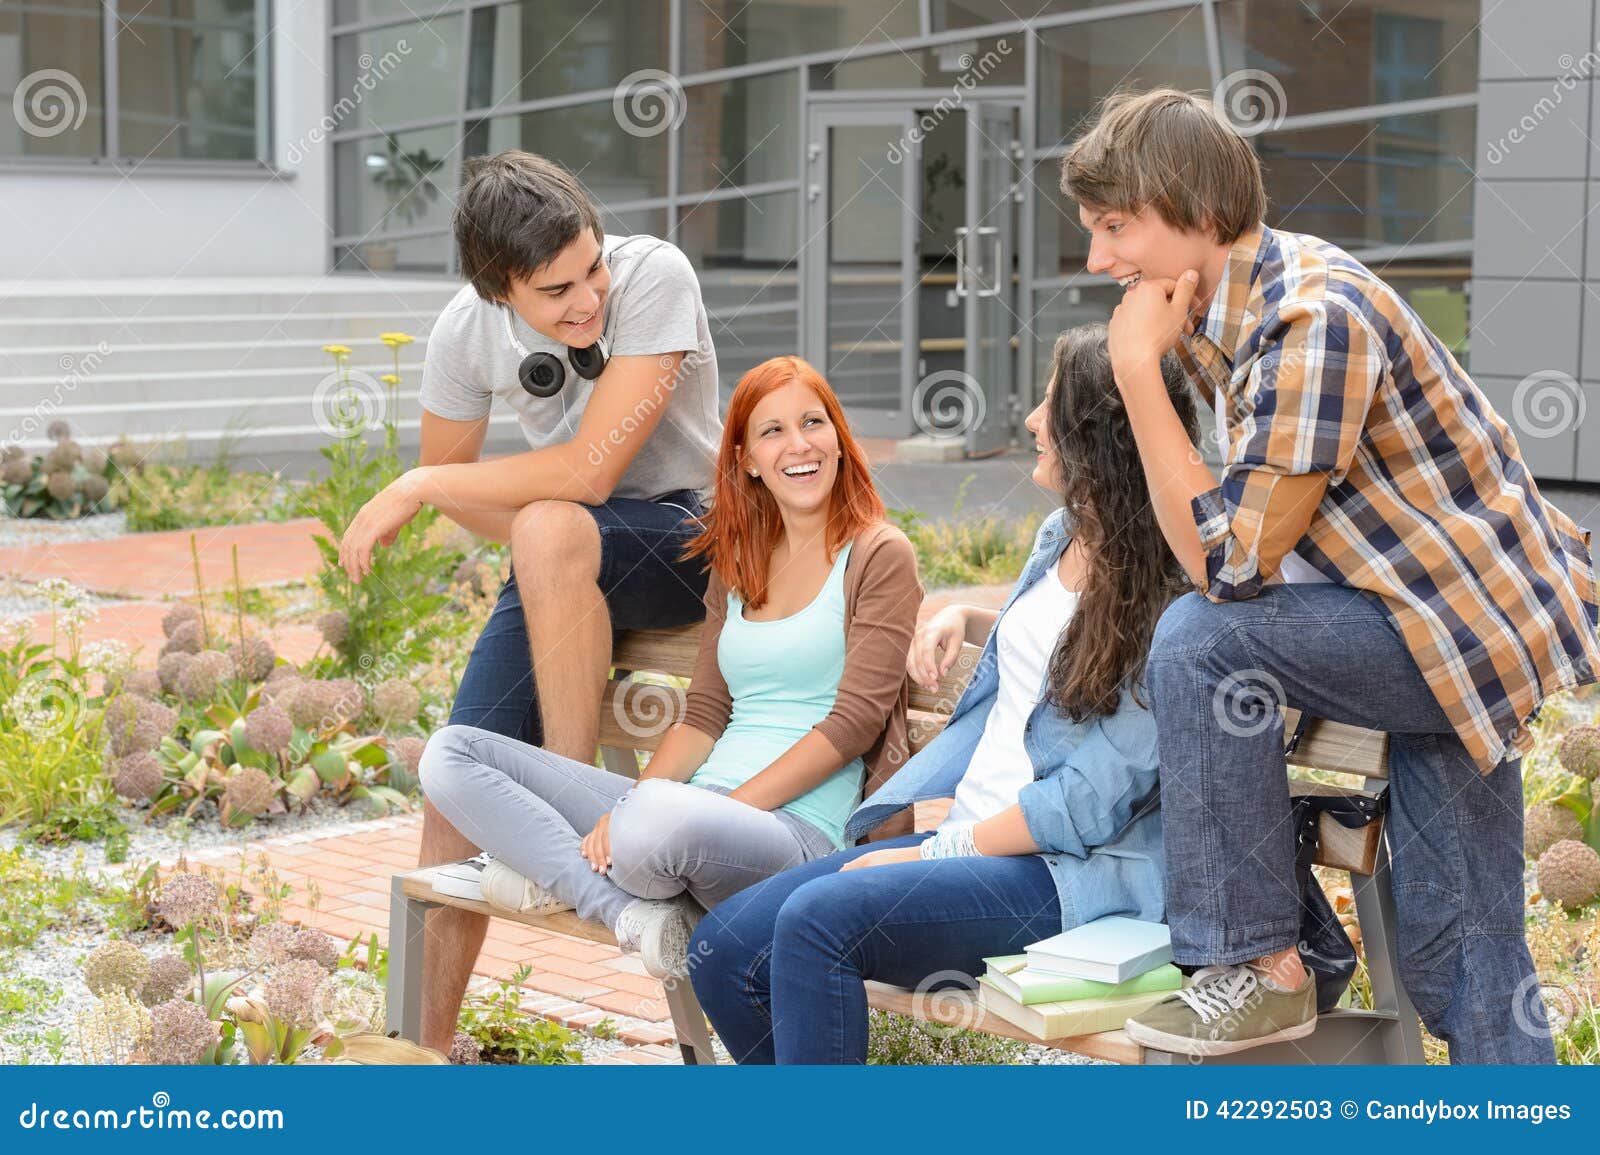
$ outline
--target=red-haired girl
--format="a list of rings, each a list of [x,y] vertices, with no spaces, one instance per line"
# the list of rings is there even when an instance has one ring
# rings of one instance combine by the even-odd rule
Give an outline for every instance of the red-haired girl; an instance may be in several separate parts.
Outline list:
[[[903,533],[884,521],[884,507],[834,391],[809,363],[790,355],[767,361],[744,375],[728,405],[712,504],[687,552],[710,564],[705,626],[684,717],[669,729],[637,781],[480,729],[452,725],[433,735],[421,762],[424,792],[456,828],[486,851],[478,881],[484,901],[501,909],[542,913],[575,908],[581,917],[601,920],[659,977],[684,974],[688,938],[703,911],[758,880],[842,848],[844,824],[866,788],[875,788],[906,760],[906,660],[922,596],[913,548]]]

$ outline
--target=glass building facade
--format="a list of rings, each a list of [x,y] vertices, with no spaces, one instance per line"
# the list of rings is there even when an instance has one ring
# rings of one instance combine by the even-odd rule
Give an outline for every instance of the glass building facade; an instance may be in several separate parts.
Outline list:
[[[1478,0],[1142,0],[601,0],[595,5],[542,0],[333,0],[333,101],[361,89],[363,71],[403,51],[403,63],[362,97],[333,133],[333,268],[454,273],[449,214],[465,158],[516,146],[555,158],[574,170],[604,208],[608,229],[670,237],[695,263],[712,321],[726,388],[762,358],[796,349],[820,365],[866,433],[899,437],[936,423],[940,380],[981,381],[983,419],[968,441],[974,453],[1005,444],[1043,387],[1042,368],[1056,333],[1075,323],[1109,317],[1117,288],[1082,271],[1087,238],[1058,187],[1059,159],[1098,101],[1118,87],[1166,84],[1219,95],[1240,77],[1257,77],[1268,105],[1252,138],[1265,167],[1273,224],[1330,238],[1375,267],[1466,357],[1466,295],[1473,245],[1473,175],[1478,97]]]

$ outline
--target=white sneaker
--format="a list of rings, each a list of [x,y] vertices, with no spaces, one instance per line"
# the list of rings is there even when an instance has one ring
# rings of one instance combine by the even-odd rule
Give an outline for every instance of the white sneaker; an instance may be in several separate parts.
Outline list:
[[[638,952],[648,973],[659,979],[687,977],[687,961],[689,941],[704,910],[689,894],[685,893],[668,900],[639,899],[627,905],[619,917],[615,931],[621,950]]]
[[[490,906],[509,913],[528,915],[547,915],[574,909],[571,904],[563,902],[534,882],[522,876],[504,862],[491,858],[482,871],[480,880],[483,899]]]
[[[432,888],[436,893],[450,897],[482,902],[484,897],[481,881],[484,871],[493,858],[485,851],[469,859],[440,867],[433,877]]]

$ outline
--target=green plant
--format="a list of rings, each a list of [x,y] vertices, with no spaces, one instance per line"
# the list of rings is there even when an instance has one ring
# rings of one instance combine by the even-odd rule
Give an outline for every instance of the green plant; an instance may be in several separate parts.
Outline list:
[[[374,551],[372,572],[356,584],[339,564],[338,536],[365,504],[404,471],[396,452],[395,419],[392,411],[385,419],[385,446],[374,453],[366,443],[356,390],[349,377],[347,346],[329,345],[339,375],[334,418],[337,436],[319,451],[328,463],[328,472],[295,495],[298,511],[317,518],[328,532],[315,538],[324,563],[318,581],[330,609],[322,624],[334,671],[348,675],[399,672],[422,660],[441,634],[461,627],[442,612],[450,599],[437,588],[463,557],[459,550],[425,544],[425,535],[439,514],[428,507],[400,531],[393,543]]]
[[[86,450],[71,438],[66,422],[57,421],[50,424],[48,434],[55,444],[47,453],[30,458],[15,443],[0,450],[0,503],[11,516],[22,518],[72,519],[117,508],[120,493],[114,483],[118,473],[109,455],[101,450]]]
[[[25,827],[20,833],[24,839],[41,843],[75,841],[90,842],[104,840],[106,860],[110,863],[120,863],[126,860],[129,843],[127,828],[121,819],[121,807],[111,799],[102,794],[97,796],[67,803],[52,810],[44,818]]]
[[[479,1042],[483,1062],[530,1065],[558,1065],[577,1064],[583,1061],[582,1051],[576,1046],[577,1034],[559,1024],[529,1015],[521,1009],[521,984],[531,973],[531,967],[522,966],[491,991],[470,996],[464,1003],[458,1023],[458,1028]]]
[[[1020,1042],[966,1029],[932,1025],[892,1012],[874,1009],[869,1012],[868,1063],[878,1065],[998,1065],[1018,1063],[1024,1047]]]
[[[967,492],[976,475],[969,475],[962,483],[957,496],[952,519],[928,522],[915,509],[889,509],[889,517],[904,531],[916,550],[921,580],[929,587],[952,585],[997,584],[1015,581],[1026,561],[1041,518],[1034,514],[1018,521],[990,515],[974,520],[962,520],[960,516]]]

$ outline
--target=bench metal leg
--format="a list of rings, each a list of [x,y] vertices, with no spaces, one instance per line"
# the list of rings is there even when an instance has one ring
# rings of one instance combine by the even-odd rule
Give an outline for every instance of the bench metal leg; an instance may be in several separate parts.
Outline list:
[[[427,910],[435,904],[410,898],[403,891],[403,874],[392,877],[387,970],[387,1031],[413,1042],[420,1042],[422,1019],[422,992],[425,946],[425,918]]]
[[[714,1065],[716,1061],[712,1047],[707,1021],[688,978],[664,981],[665,995],[684,1065]]]
[[[1418,1016],[1400,978],[1396,930],[1397,918],[1392,889],[1392,872],[1385,838],[1379,842],[1374,872],[1369,876],[1355,874],[1351,876],[1372,992],[1374,1010],[1395,1015],[1394,1021],[1382,1029],[1382,1038],[1385,1061],[1394,1064],[1423,1064],[1425,1060]]]

